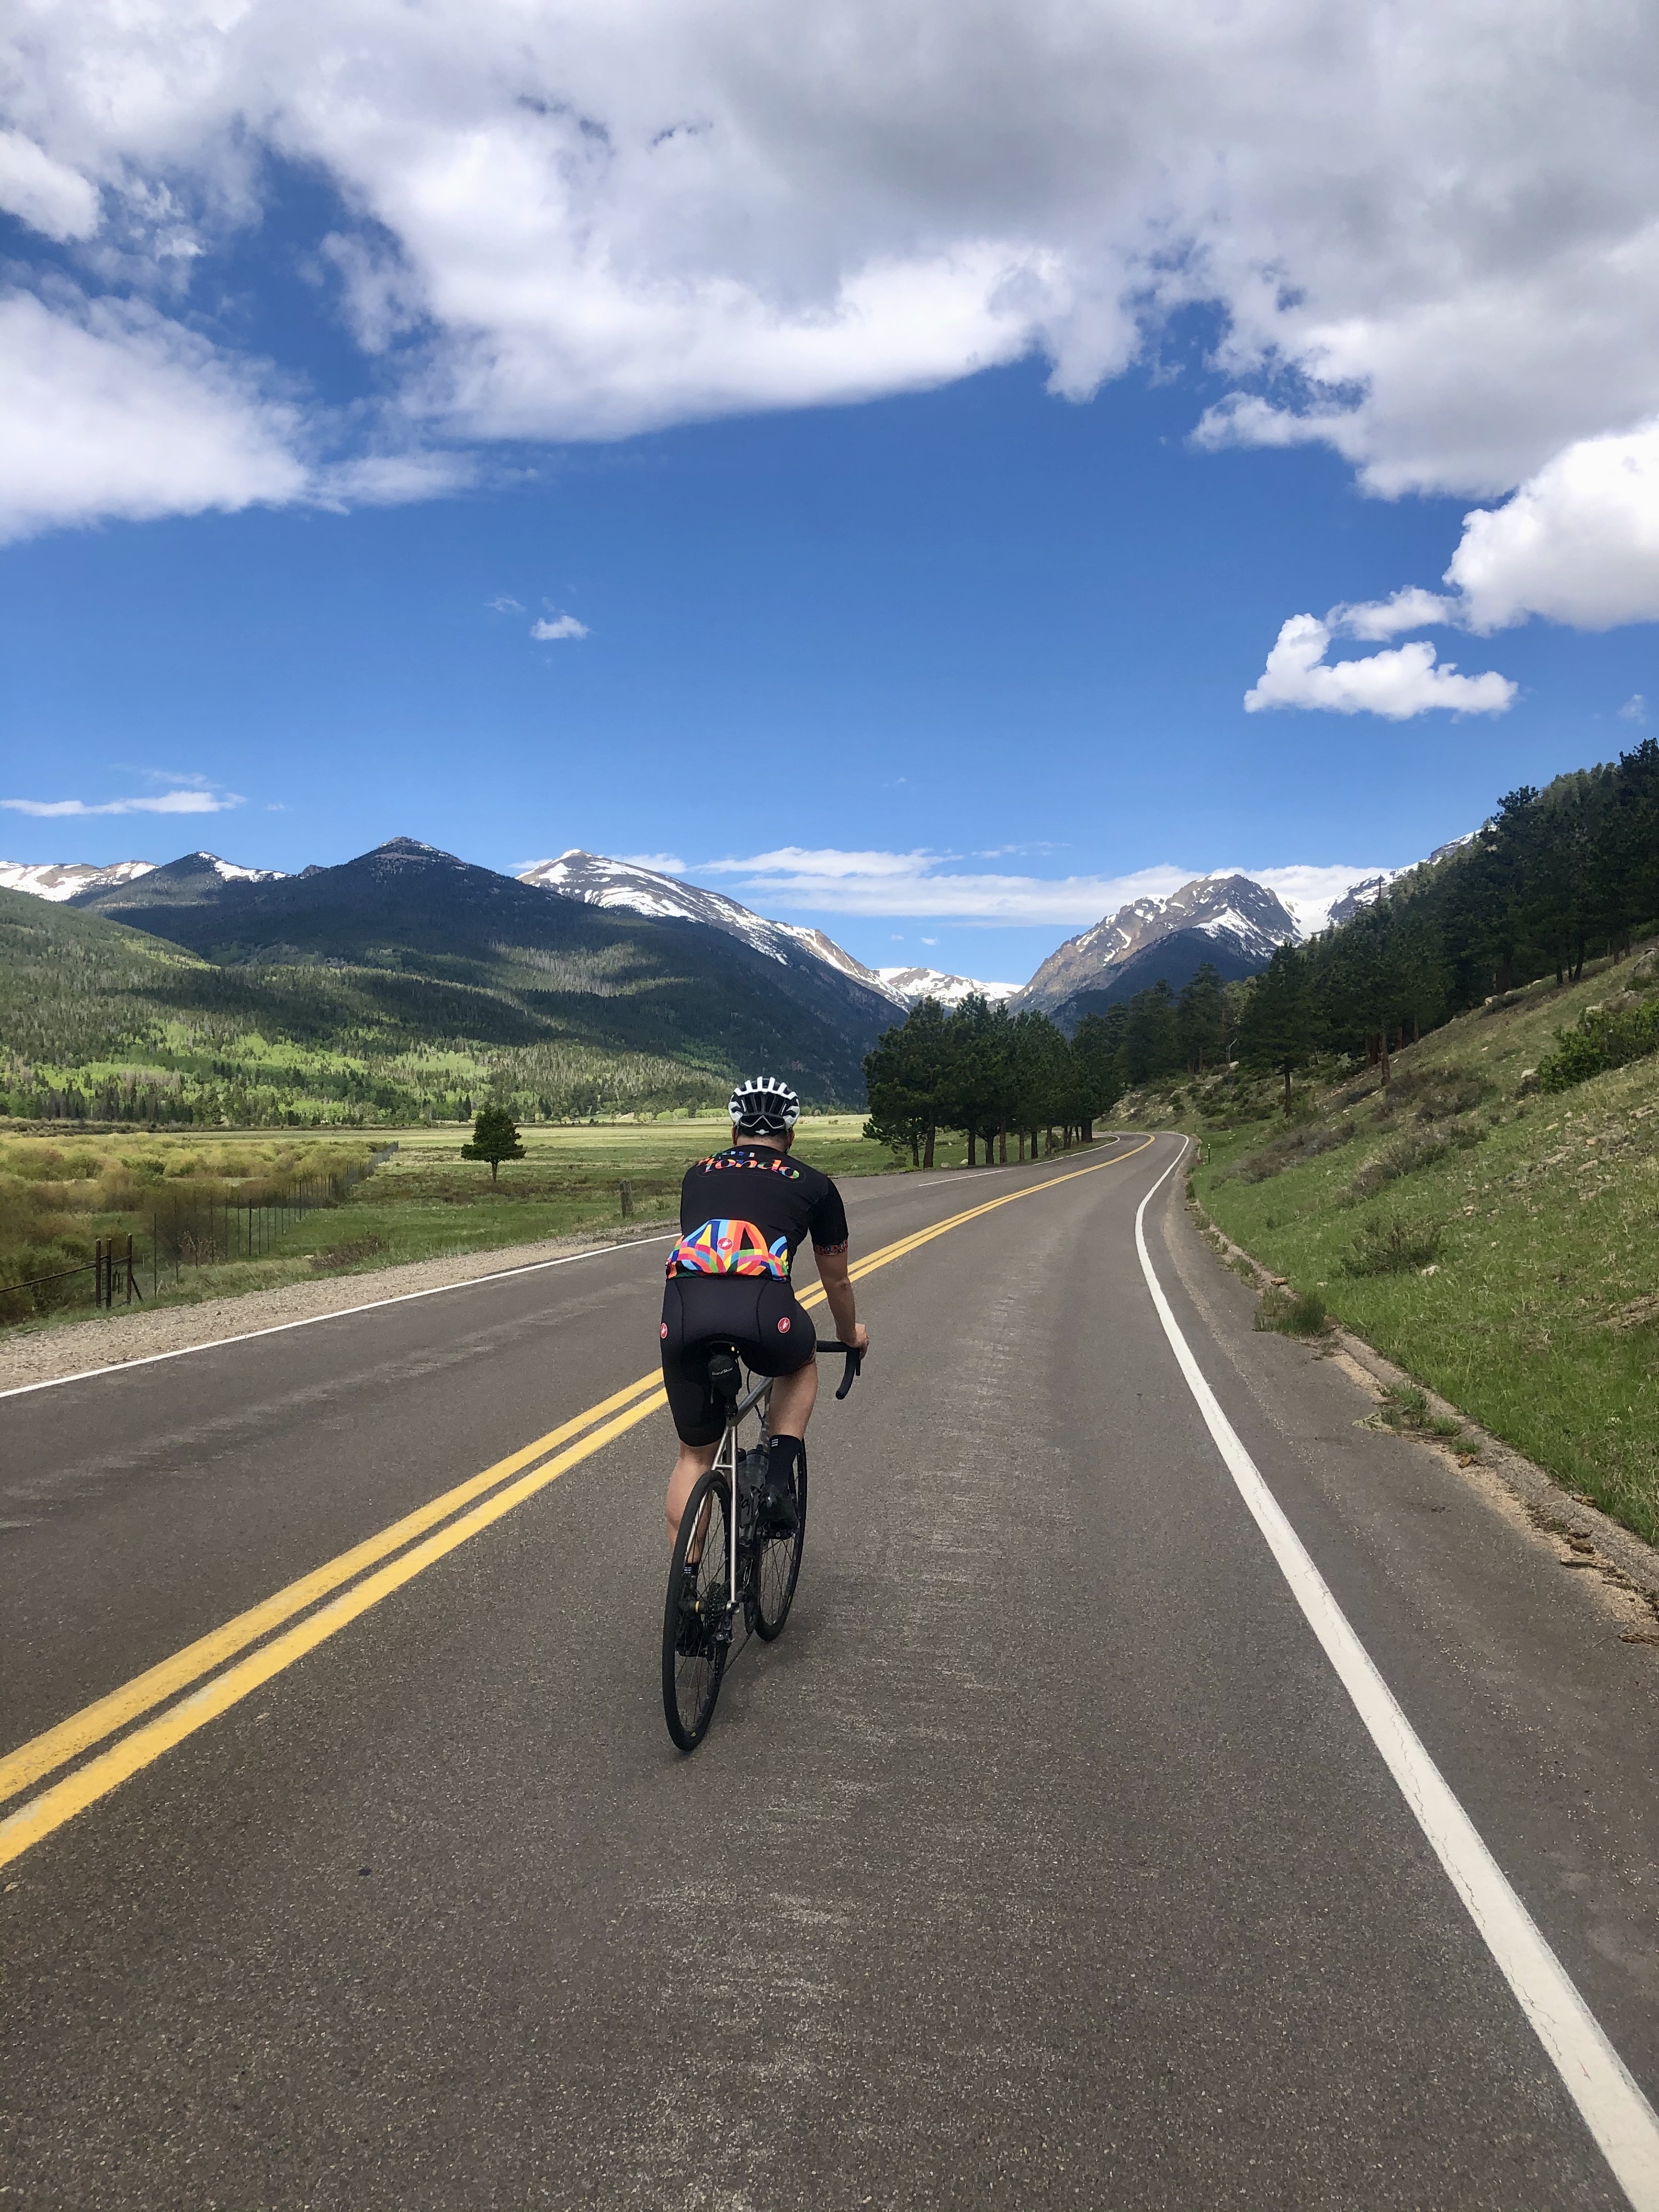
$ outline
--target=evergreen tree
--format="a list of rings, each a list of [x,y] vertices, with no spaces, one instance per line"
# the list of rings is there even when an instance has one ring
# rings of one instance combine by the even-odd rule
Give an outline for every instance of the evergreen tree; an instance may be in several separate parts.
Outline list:
[[[1176,1002],[1176,1030],[1188,1072],[1196,1077],[1220,1057],[1224,1042],[1225,1010],[1222,979],[1213,963],[1203,962],[1180,994]]]
[[[1276,950],[1267,969],[1257,977],[1246,1008],[1240,1036],[1242,1055],[1247,1065],[1282,1074],[1285,1086],[1285,1112],[1291,1111],[1292,1075],[1310,1056],[1316,1032],[1305,963],[1296,947],[1283,945]]]
[[[473,1140],[461,1147],[461,1157],[468,1160],[487,1160],[491,1167],[492,1184],[497,1180],[500,1162],[526,1157],[510,1110],[502,1105],[485,1105],[476,1117]]]
[[[905,1022],[885,1031],[863,1062],[871,1115],[864,1133],[897,1150],[909,1148],[913,1165],[933,1167],[935,1130],[948,1117],[945,1111],[950,1048],[946,1017],[939,1003],[930,999],[920,1002]]]

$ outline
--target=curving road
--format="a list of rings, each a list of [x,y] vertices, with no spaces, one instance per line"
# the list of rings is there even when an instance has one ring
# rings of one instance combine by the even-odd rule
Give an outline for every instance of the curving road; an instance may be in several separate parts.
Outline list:
[[[1036,1168],[850,1184],[855,1259],[899,1244],[860,1287],[876,1352],[849,1401],[819,1401],[806,1564],[786,1637],[737,1660],[707,1744],[687,1761],[667,1742],[657,1692],[668,1421],[647,1388],[661,1249],[645,1244],[6,1399],[0,1516],[4,1995],[0,2051],[0,2200],[35,2207],[523,2208],[1166,2207],[1659,2208],[1659,2135],[1643,2136],[1641,2092],[1659,2096],[1659,1650],[1625,1643],[1597,1593],[1431,1452],[1355,1425],[1367,1405],[1337,1364],[1250,1328],[1255,1300],[1199,1246],[1183,1215],[1175,1139],[1131,1139]],[[1463,1815],[1496,1863],[1471,1907],[1457,1887]]]

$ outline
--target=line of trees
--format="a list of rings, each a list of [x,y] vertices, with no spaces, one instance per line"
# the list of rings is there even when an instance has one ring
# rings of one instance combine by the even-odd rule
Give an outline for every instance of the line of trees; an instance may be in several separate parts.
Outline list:
[[[1069,1040],[1046,1015],[1030,1011],[1013,1013],[973,994],[952,1013],[932,1000],[921,1001],[902,1024],[887,1031],[864,1062],[871,1115],[866,1133],[910,1154],[914,1164],[931,1166],[939,1130],[961,1132],[967,1139],[969,1165],[1006,1157],[1012,1137],[1018,1158],[1036,1157],[1041,1145],[1091,1140],[1094,1120],[1109,1114],[1127,1089],[1176,1073],[1202,1073],[1223,1054],[1230,1019],[1227,992],[1217,970],[1206,963],[1177,996],[1163,982],[1102,1013],[1086,1015]]]
[[[1036,1012],[1012,1013],[975,993],[951,1013],[932,999],[922,1001],[902,1024],[886,1031],[864,1062],[870,1111],[866,1133],[910,1155],[914,1165],[932,1166],[939,1130],[962,1132],[967,1139],[969,1166],[977,1165],[981,1144],[986,1164],[1006,1158],[1011,1136],[1019,1159],[1077,1140],[1091,1141],[1093,1120],[1109,1110],[1124,1088],[1108,1054],[1102,1054],[1099,1019],[1091,1017],[1069,1041],[1047,1017]]]
[[[1625,956],[1637,933],[1659,922],[1659,744],[1649,738],[1614,763],[1564,775],[1542,791],[1526,786],[1507,793],[1483,828],[1447,859],[1417,868],[1351,920],[1300,946],[1284,945],[1243,993],[1231,1054],[1249,1068],[1281,1076],[1288,1109],[1292,1075],[1320,1054],[1362,1059],[1388,1077],[1390,1052],[1487,999],[1553,974],[1558,985],[1578,978],[1589,955]]]

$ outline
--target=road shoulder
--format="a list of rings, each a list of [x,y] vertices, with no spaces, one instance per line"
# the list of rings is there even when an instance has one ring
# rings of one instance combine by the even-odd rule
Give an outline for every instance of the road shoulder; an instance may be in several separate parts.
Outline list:
[[[672,1233],[649,1224],[617,1235],[548,1240],[410,1262],[147,1311],[125,1311],[16,1335],[0,1344],[0,1393],[183,1351],[472,1282]]]

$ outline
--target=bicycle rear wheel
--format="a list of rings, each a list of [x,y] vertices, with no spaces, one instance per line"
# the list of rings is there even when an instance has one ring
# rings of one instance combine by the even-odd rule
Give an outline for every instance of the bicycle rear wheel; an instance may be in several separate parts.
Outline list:
[[[662,1650],[662,1681],[665,1716],[670,1736],[682,1751],[690,1752],[702,1740],[713,1715],[730,1643],[729,1619],[731,1519],[729,1489],[724,1478],[713,1471],[699,1479],[683,1515],[673,1552],[665,1601]]]
[[[755,1560],[756,1629],[763,1640],[771,1641],[781,1633],[788,1615],[799,1575],[806,1522],[807,1487],[804,1443],[796,1457],[793,1483],[798,1525],[792,1535],[758,1539]]]

